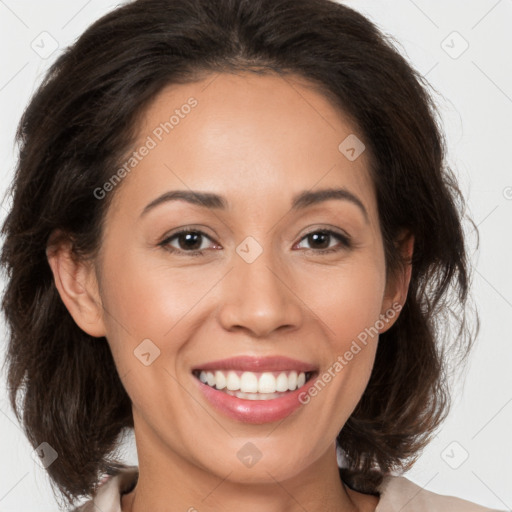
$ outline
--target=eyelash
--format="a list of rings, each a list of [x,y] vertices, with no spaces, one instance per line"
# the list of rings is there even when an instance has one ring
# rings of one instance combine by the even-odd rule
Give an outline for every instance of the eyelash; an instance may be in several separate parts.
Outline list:
[[[307,249],[307,251],[311,251],[322,254],[337,252],[343,249],[348,249],[352,247],[351,239],[347,236],[329,229],[318,229],[305,234],[298,242],[301,242],[309,236],[319,233],[327,234],[337,239],[341,242],[342,247],[334,247],[323,249]],[[204,254],[204,250],[186,251],[172,247],[169,244],[172,240],[184,234],[195,233],[210,239],[208,235],[200,230],[187,228],[184,228],[179,231],[174,233],[163,240],[158,245],[162,247],[169,252],[182,255],[186,254],[190,256],[201,256]]]

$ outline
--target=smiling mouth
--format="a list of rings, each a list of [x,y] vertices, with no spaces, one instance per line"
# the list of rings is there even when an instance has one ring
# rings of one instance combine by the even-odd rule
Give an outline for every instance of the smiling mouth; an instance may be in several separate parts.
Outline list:
[[[212,388],[238,398],[250,400],[271,400],[279,398],[302,387],[314,376],[315,372],[280,371],[274,372],[260,372],[225,370],[216,370],[214,371],[197,369],[192,372],[194,376],[204,384]]]

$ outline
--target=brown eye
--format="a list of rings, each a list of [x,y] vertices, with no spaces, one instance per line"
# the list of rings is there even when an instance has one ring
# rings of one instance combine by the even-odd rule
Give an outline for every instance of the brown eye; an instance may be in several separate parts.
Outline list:
[[[174,237],[178,242],[179,248],[185,250],[199,250],[201,246],[202,238],[203,235],[197,232],[189,232],[187,233],[181,233]]]
[[[311,247],[309,250],[313,250],[320,253],[338,251],[350,247],[350,239],[346,236],[331,230],[317,230],[306,235],[302,240],[307,240]],[[330,245],[334,239],[339,241],[338,247]],[[339,246],[341,243],[341,249]]]
[[[206,234],[198,230],[184,229],[165,238],[159,245],[171,252],[178,253],[188,253],[191,255],[201,255],[203,251],[208,248],[208,244],[204,245],[205,239],[212,240]]]

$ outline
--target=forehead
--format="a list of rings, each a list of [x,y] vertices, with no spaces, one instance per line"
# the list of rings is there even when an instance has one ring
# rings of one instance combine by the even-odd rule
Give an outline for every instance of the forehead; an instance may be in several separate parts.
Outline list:
[[[118,194],[136,205],[141,196],[148,200],[166,190],[189,189],[221,193],[234,203],[246,204],[248,199],[264,204],[275,199],[285,201],[304,190],[337,186],[345,186],[364,198],[368,209],[372,211],[373,188],[369,175],[369,154],[364,150],[357,159],[346,157],[347,139],[353,147],[362,137],[354,124],[311,83],[296,75],[258,74],[245,72],[238,74],[221,73],[208,75],[195,82],[167,86],[151,103],[142,116],[134,149],[147,148],[128,174]],[[360,152],[362,146],[354,148]]]

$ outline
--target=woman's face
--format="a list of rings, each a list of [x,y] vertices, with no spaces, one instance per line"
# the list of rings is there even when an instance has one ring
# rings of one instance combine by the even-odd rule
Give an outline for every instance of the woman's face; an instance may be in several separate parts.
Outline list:
[[[97,264],[100,319],[121,378],[132,401],[139,461],[148,460],[155,466],[175,463],[241,482],[259,482],[289,478],[332,457],[335,438],[357,404],[369,380],[377,345],[376,329],[383,333],[393,322],[400,293],[386,283],[385,263],[374,190],[369,173],[369,155],[356,137],[363,138],[328,100],[298,77],[242,73],[211,75],[196,83],[169,87],[154,100],[141,123],[135,156],[119,174],[123,182],[105,193],[116,194],[106,217],[102,247]],[[200,371],[208,369],[203,375],[212,384],[231,387],[231,394],[200,382]],[[192,193],[208,194],[208,201],[185,200]],[[266,395],[237,395],[236,388],[249,394],[262,389]],[[292,393],[281,390],[298,385],[292,372],[296,370],[299,389]],[[339,190],[338,195],[317,195],[325,189]],[[184,195],[172,199],[175,190]]]

